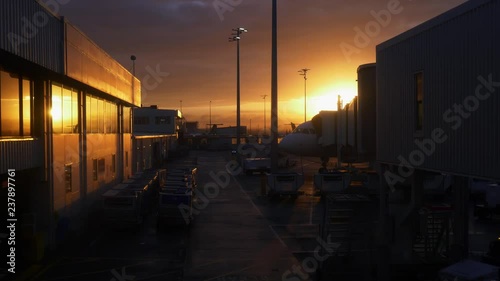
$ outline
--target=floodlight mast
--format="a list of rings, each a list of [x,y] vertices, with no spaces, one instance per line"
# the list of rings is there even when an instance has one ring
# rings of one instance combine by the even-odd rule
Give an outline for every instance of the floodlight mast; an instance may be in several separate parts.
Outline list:
[[[241,134],[240,123],[240,46],[239,42],[241,38],[241,34],[247,32],[246,28],[240,27],[238,28],[232,29],[233,33],[230,35],[233,37],[229,37],[229,42],[233,42],[236,41],[237,43],[237,98],[237,106],[236,113],[237,111],[236,124],[236,132],[237,144],[239,147],[240,143]]]
[[[304,68],[298,71],[300,74],[300,75],[304,76],[304,122],[308,121],[307,120],[307,97],[306,99],[307,93],[307,72],[311,69]]]

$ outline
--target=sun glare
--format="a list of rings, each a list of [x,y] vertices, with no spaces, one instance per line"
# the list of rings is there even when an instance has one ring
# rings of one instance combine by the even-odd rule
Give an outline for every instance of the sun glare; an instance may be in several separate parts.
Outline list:
[[[337,110],[338,95],[342,96],[341,97],[342,104],[345,105],[350,102],[357,94],[355,86],[347,85],[334,85],[326,88],[319,91],[317,95],[312,96],[308,101],[308,111],[311,111],[311,114],[316,114],[323,110]]]

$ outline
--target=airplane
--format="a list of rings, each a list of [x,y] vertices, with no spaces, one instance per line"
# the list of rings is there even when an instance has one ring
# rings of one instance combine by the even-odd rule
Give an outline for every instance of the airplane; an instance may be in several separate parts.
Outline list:
[[[284,137],[279,144],[279,149],[283,151],[294,155],[308,157],[320,157],[322,164],[322,168],[326,169],[330,157],[335,157],[337,148],[335,144],[327,145],[323,145],[322,130],[323,123],[320,114],[316,115],[312,120],[305,122],[299,125],[289,134]]]
[[[284,151],[288,153],[300,156],[320,156],[322,152],[321,146],[318,143],[318,138],[316,134],[316,130],[310,120],[299,125],[289,134],[284,137],[279,144],[279,148]]]

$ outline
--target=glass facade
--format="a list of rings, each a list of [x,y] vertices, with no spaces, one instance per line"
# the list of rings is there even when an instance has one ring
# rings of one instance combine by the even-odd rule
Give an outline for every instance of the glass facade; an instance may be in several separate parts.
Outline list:
[[[30,136],[31,134],[31,119],[33,107],[32,105],[33,101],[33,85],[32,81],[23,78],[22,83],[22,104],[23,132],[23,136]]]
[[[53,82],[52,87],[52,109],[51,111],[53,123],[53,132],[66,134],[79,133],[78,114],[78,91],[74,89]],[[118,133],[118,122],[117,105],[97,97],[90,95],[86,95],[85,106],[86,104],[86,130],[87,134],[114,134]]]
[[[131,133],[131,110],[133,110],[129,107],[124,107],[123,110],[123,133]]]
[[[62,133],[67,134],[79,133],[78,114],[78,94],[77,90],[64,86],[60,84],[52,83],[52,109],[51,109],[53,129],[53,133],[58,134]]]
[[[118,133],[118,111],[117,105],[99,98],[87,94],[86,99],[86,107],[87,133],[90,134],[104,133],[109,134],[114,134]]]
[[[31,136],[32,124],[33,92],[33,86],[31,81],[18,75],[10,73],[4,71],[0,71],[0,137],[10,137]]]

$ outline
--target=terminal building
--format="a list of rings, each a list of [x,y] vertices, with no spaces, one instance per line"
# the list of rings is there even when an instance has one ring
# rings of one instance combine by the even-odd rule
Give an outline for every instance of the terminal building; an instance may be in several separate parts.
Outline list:
[[[0,2],[0,113],[0,172],[1,192],[7,195],[8,170],[15,169],[15,192],[18,239],[26,239],[18,245],[36,245],[23,249],[30,257],[38,256],[34,249],[56,246],[69,232],[76,232],[86,223],[88,212],[96,204],[98,196],[103,189],[130,176],[133,171],[133,154],[131,114],[133,108],[141,105],[141,82],[83,33],[64,18],[56,15],[38,1],[24,0],[6,0]]]
[[[380,223],[387,239],[382,244],[387,246],[388,252],[381,261],[388,263],[428,263],[446,256],[452,261],[467,257],[469,245],[468,225],[470,188],[477,181],[482,180],[494,183],[500,181],[499,121],[500,91],[500,17],[500,1],[494,0],[469,1],[377,46],[376,51],[376,67],[377,89],[376,156],[381,168],[381,212]],[[441,194],[452,194],[451,204],[447,207],[432,199],[432,189],[441,189]]]
[[[156,105],[148,107],[133,108],[133,123],[132,146],[135,150],[133,154],[133,173],[151,168],[158,168],[169,158],[169,153],[177,148],[177,143],[178,133],[182,125],[182,114],[179,110],[163,109],[158,109]]]

